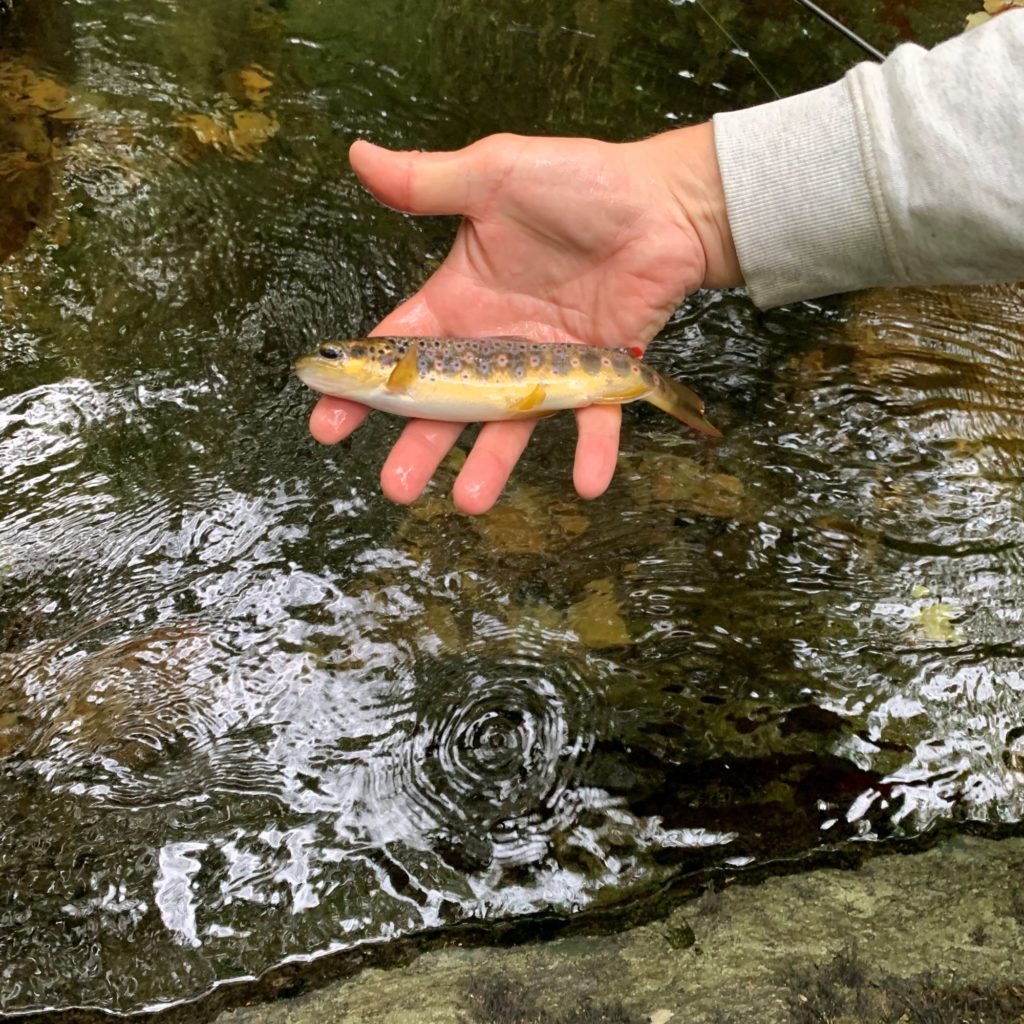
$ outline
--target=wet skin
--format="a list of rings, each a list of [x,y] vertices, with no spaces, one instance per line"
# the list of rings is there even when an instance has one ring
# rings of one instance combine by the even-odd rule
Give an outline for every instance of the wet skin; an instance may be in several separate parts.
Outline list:
[[[415,214],[464,216],[450,255],[419,291],[378,324],[372,335],[466,336],[517,335],[543,342],[573,342],[612,347],[644,348],[687,294],[702,286],[739,284],[739,270],[727,231],[710,125],[701,125],[636,143],[610,144],[588,140],[493,136],[455,153],[392,153],[360,140],[350,150],[351,165],[365,185],[384,204]],[[536,421],[485,423],[453,487],[453,498],[460,511],[485,513],[496,501],[529,440]],[[391,500],[405,504],[417,498],[466,425],[432,420],[410,420],[383,466],[380,485]],[[596,498],[608,488],[617,462],[621,413],[617,406],[590,406],[577,411],[578,436],[572,480],[582,498]],[[310,430],[318,442],[335,443],[352,433],[366,417],[367,407],[342,399],[323,397],[311,413]]]

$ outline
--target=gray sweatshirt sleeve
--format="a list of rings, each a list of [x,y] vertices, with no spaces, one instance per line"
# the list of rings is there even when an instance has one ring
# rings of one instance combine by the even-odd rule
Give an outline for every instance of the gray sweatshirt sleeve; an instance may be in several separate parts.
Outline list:
[[[882,65],[860,64],[831,86],[760,106],[715,116],[714,130],[731,228],[750,297],[762,309],[816,296],[874,286],[1024,280],[1024,11],[1013,10],[930,51],[911,45],[900,46]]]

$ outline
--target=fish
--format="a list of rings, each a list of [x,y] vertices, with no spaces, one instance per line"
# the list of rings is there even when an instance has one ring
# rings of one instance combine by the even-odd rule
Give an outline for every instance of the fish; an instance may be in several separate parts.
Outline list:
[[[705,435],[722,436],[704,415],[704,402],[684,384],[661,374],[625,350],[570,343],[542,343],[513,335],[481,338],[372,337],[324,342],[317,350],[295,361],[295,370],[301,381],[316,392],[359,402],[378,410],[401,416],[469,423],[537,418],[590,405],[624,404],[642,399]]]

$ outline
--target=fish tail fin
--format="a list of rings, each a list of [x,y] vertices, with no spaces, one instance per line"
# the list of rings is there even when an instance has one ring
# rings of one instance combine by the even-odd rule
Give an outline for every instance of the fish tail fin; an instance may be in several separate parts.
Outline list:
[[[685,385],[673,379],[659,374],[657,384],[651,392],[644,396],[648,402],[694,429],[709,436],[721,437],[721,432],[710,423],[704,415],[704,404],[700,397]]]

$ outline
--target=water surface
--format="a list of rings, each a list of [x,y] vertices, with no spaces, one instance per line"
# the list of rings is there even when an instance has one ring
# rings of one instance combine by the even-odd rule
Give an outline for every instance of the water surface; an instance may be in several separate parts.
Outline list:
[[[377,415],[346,445],[320,449],[305,434],[311,398],[290,374],[290,360],[323,337],[363,333],[421,281],[449,243],[454,225],[381,211],[345,169],[351,139],[430,148],[460,145],[494,129],[630,138],[831,80],[858,54],[792,5],[670,2],[439,4],[234,0],[211,9],[165,0],[26,3],[5,27],[3,68],[29,69],[39,105],[20,108],[17,146],[37,159],[8,175],[20,205],[2,226],[11,250],[0,280],[0,1011],[86,1005],[126,1011],[192,997],[286,961],[458,923],[622,905],[670,880],[710,868],[793,863],[808,854],[974,822],[1019,822],[1024,765],[1020,628],[1023,560],[1020,288],[873,295],[758,314],[741,294],[702,293],[677,313],[650,358],[701,391],[726,438],[716,443],[682,431],[652,408],[628,410],[619,475],[607,497],[586,505],[570,491],[571,416],[543,422],[501,506],[478,521],[455,515],[447,498],[458,451],[424,500],[405,510],[380,497],[376,474],[399,424]],[[950,33],[962,11],[908,2],[835,7],[878,46]]]

